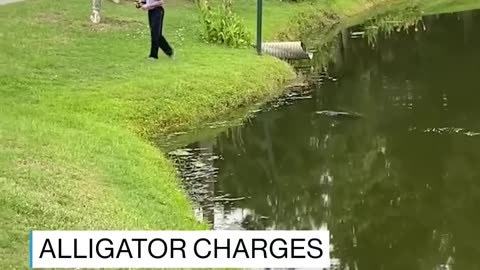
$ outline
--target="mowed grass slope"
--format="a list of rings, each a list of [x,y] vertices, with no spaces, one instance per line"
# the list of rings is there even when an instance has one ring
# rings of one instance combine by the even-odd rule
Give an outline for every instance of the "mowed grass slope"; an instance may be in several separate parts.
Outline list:
[[[257,57],[253,49],[239,50],[205,44],[199,37],[196,7],[187,1],[178,1],[166,4],[165,35],[176,50],[177,58],[173,61],[163,56],[157,63],[148,62],[149,38],[146,14],[134,8],[130,2],[118,6],[104,0],[103,23],[93,26],[89,21],[90,3],[80,0],[59,1],[51,0],[30,0],[26,2],[0,6],[0,203],[0,269],[28,268],[28,232],[33,229],[106,229],[110,230],[143,229],[207,229],[194,219],[190,203],[181,189],[171,164],[158,149],[147,140],[149,135],[159,132],[166,132],[196,124],[219,115],[234,108],[278,93],[281,84],[292,76],[291,67],[271,57]]]
[[[38,229],[99,229],[117,230],[136,229],[206,229],[205,225],[197,222],[193,217],[190,203],[181,189],[171,164],[160,150],[147,140],[150,135],[169,132],[198,124],[228,112],[234,108],[277,94],[281,89],[280,85],[292,75],[291,68],[284,63],[270,57],[258,57],[252,49],[229,49],[222,46],[209,45],[200,40],[196,6],[186,0],[166,1],[165,35],[176,50],[177,58],[173,61],[163,56],[156,64],[145,60],[150,46],[146,14],[127,3],[117,5],[104,0],[102,24],[93,25],[89,22],[90,2],[81,0],[58,1],[54,0],[28,0],[27,2],[0,6],[0,265],[1,269],[28,268],[28,231]],[[264,4],[264,37],[270,39],[304,9],[328,8],[344,15],[355,14],[378,3],[392,0],[343,0],[324,2],[287,3],[274,0],[266,0]],[[255,0],[235,1],[235,7],[253,33],[255,28]]]

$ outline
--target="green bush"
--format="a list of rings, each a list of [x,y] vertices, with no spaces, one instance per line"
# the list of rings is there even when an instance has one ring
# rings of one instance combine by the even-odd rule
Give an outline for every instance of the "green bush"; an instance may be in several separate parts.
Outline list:
[[[206,42],[211,43],[224,44],[228,46],[238,48],[251,46],[253,43],[253,38],[251,34],[245,26],[242,19],[232,11],[231,2],[224,0],[220,6],[213,8],[209,5],[207,1],[203,2],[199,1],[198,3],[201,13],[201,19],[202,29],[201,33],[202,37]]]

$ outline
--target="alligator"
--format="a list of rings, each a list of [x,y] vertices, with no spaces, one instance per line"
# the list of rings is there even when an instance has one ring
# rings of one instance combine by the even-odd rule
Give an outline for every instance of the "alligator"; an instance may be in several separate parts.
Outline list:
[[[335,118],[354,119],[364,118],[363,117],[363,115],[359,113],[353,112],[332,111],[329,110],[324,110],[320,111],[316,111],[315,113],[321,115],[330,117]]]

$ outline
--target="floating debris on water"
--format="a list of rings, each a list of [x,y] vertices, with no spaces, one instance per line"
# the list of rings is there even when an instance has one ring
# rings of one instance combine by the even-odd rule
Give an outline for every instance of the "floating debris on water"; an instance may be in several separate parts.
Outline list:
[[[365,31],[357,31],[355,32],[351,32],[350,36],[352,37],[350,38],[356,38],[363,37],[365,35]]]
[[[206,166],[206,164],[200,161],[197,161],[192,164],[196,167],[201,167],[199,168],[204,167]]]
[[[224,198],[215,198],[214,201],[235,201],[244,200],[245,198],[246,197],[232,198],[222,197]]]
[[[306,96],[301,96],[295,97],[291,97],[292,100],[299,100],[306,99],[310,99],[313,97],[310,95]]]
[[[180,156],[188,156],[193,154],[184,149],[178,149],[173,151],[172,151],[168,153],[169,155]]]
[[[263,108],[262,111],[269,111],[273,109],[277,109],[286,106],[290,105],[295,104],[295,102],[309,99],[313,98],[313,96],[309,94],[313,91],[306,91],[300,92],[292,91],[294,92],[289,92],[279,97],[272,101],[267,103]]]
[[[174,132],[173,135],[176,136],[188,134],[186,133],[188,132],[182,131],[178,132]]]
[[[215,122],[207,124],[208,127],[211,128],[216,128],[221,127],[228,126],[229,122],[227,121],[222,121],[218,122]]]
[[[209,157],[206,159],[209,161],[220,159],[220,157],[218,156],[213,155]]]
[[[469,132],[471,131],[467,132],[466,131],[465,135],[470,136],[479,136],[480,134],[480,133],[476,132]]]
[[[262,109],[256,109],[249,111],[250,113],[254,114],[262,111]]]
[[[427,128],[422,130],[421,132],[425,133],[444,134],[456,134],[465,135],[471,137],[476,136],[480,136],[480,132],[477,132],[473,131],[463,128],[446,127],[443,127],[439,128]],[[417,130],[417,127],[409,127],[408,129],[409,131],[413,131]]]

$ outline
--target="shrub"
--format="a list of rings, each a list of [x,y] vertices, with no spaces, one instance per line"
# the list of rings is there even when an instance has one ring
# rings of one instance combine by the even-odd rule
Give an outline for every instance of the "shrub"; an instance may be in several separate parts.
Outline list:
[[[253,43],[253,38],[250,32],[246,28],[242,19],[232,11],[232,6],[230,0],[223,0],[222,4],[214,8],[209,5],[207,1],[197,1],[201,12],[201,19],[202,29],[201,33],[202,37],[206,42],[211,43],[224,44],[228,46],[237,48],[251,46]]]

